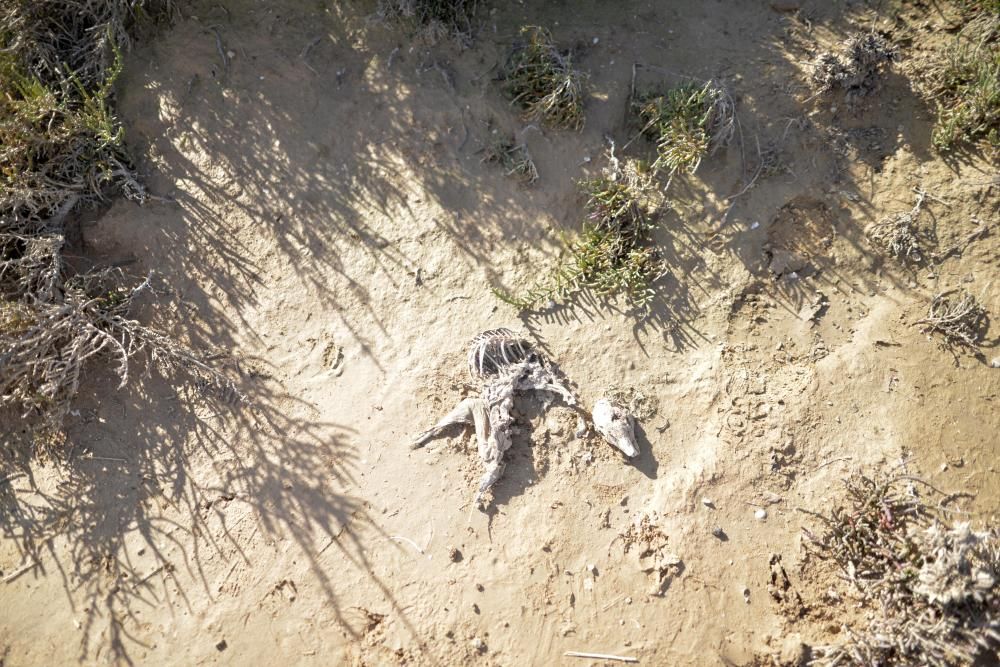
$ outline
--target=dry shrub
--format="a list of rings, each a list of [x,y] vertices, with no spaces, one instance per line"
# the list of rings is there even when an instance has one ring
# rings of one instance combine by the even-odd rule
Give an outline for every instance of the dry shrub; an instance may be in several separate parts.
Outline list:
[[[957,348],[963,347],[977,354],[981,353],[980,344],[984,339],[989,322],[988,313],[974,296],[962,290],[955,289],[943,292],[935,296],[930,303],[928,315],[915,323],[926,333],[939,335],[942,347],[954,352]]]
[[[447,36],[452,35],[467,41],[471,40],[474,31],[473,22],[478,4],[477,0],[379,0],[377,13],[383,20],[415,24],[418,31],[431,42],[435,42]]]
[[[918,479],[904,475],[867,477],[858,473],[845,481],[848,494],[846,506],[837,507],[828,515],[816,515],[824,525],[820,536],[805,530],[809,551],[821,559],[834,562],[854,590],[860,607],[869,611],[865,627],[845,627],[847,638],[840,643],[816,648],[813,664],[828,667],[836,665],[969,665],[982,658],[995,657],[1000,645],[1000,540],[994,531],[976,532],[966,523],[949,524],[943,506],[929,506],[917,493]]]
[[[512,177],[525,184],[531,184],[538,180],[538,171],[525,144],[516,144],[512,137],[499,135],[484,149],[483,162],[499,164],[505,171],[507,175]]]
[[[814,64],[813,79],[821,91],[843,90],[848,104],[853,104],[860,98],[868,96],[878,91],[881,87],[884,73],[897,57],[897,49],[882,36],[876,33],[863,33],[853,35],[844,42],[840,52],[823,52]]]
[[[141,15],[169,13],[167,0],[0,0],[0,408],[17,410],[40,442],[59,442],[51,436],[61,428],[83,376],[92,363],[110,363],[123,386],[128,381],[130,360],[144,353],[164,371],[183,370],[203,385],[226,385],[228,381],[202,361],[199,355],[163,334],[140,324],[128,315],[138,294],[149,291],[149,278],[137,284],[117,269],[100,269],[74,275],[63,262],[66,217],[82,206],[96,204],[114,189],[142,202],[146,193],[135,177],[123,143],[123,130],[112,109],[113,84],[121,69],[121,56]]]
[[[920,189],[916,189],[917,201],[910,211],[897,213],[887,217],[872,225],[866,233],[873,246],[882,253],[903,262],[918,264],[924,262],[923,238],[927,236],[926,232],[919,227],[918,220],[927,193]]]

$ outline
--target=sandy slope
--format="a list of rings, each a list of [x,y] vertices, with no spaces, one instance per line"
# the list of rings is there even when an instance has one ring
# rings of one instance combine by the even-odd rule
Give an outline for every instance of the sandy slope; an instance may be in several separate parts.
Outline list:
[[[129,660],[137,664],[560,664],[565,649],[636,655],[645,665],[737,662],[830,637],[845,610],[814,609],[797,625],[767,594],[770,555],[779,553],[794,585],[815,599],[823,587],[799,580],[801,512],[829,508],[848,469],[910,459],[909,469],[939,487],[975,494],[961,505],[980,521],[993,521],[1000,492],[996,469],[1000,372],[967,355],[954,359],[913,327],[932,293],[964,285],[1000,314],[1000,246],[995,232],[937,266],[909,272],[873,255],[862,231],[871,221],[912,206],[915,185],[950,203],[927,205],[942,250],[998,216],[995,172],[982,162],[944,164],[928,148],[930,113],[909,86],[906,60],[871,107],[855,114],[826,98],[812,99],[806,64],[815,52],[876,16],[858,2],[844,8],[806,2],[803,22],[759,3],[515,3],[483,16],[483,31],[470,50],[448,43],[429,46],[367,19],[372,7],[330,2],[255,2],[196,3],[173,28],[132,55],[119,102],[152,191],[177,203],[119,204],[83,230],[86,256],[158,272],[173,308],[161,322],[199,345],[234,353],[251,405],[203,403],[152,378],[124,392],[96,382],[82,394],[72,462],[39,466],[5,485],[0,568],[6,576],[34,556],[40,566],[0,586],[0,664],[20,665]],[[697,176],[674,184],[660,239],[673,268],[652,314],[644,319],[592,302],[522,320],[490,294],[489,286],[523,287],[558,258],[558,231],[575,229],[583,213],[574,181],[600,171],[606,135],[625,143],[624,107],[636,61],[645,81],[716,77],[730,84],[738,101],[743,141],[706,160]],[[505,325],[526,329],[589,405],[611,387],[639,390],[656,410],[641,423],[641,457],[628,465],[597,438],[575,439],[576,413],[525,402],[510,464],[487,514],[470,504],[479,469],[468,433],[414,453],[407,441],[475,388],[463,369],[466,342],[482,329]],[[519,24],[548,24],[559,41],[580,48],[579,67],[591,75],[586,128],[579,134],[529,127],[510,109],[491,80]],[[536,187],[522,188],[479,158],[494,126],[526,141],[542,176]],[[774,278],[765,249],[783,244],[803,247],[817,273],[809,278]],[[652,573],[627,528],[645,514],[653,520],[652,544],[676,555],[683,565]],[[785,172],[761,179],[737,200],[753,172],[758,142],[779,149]]]

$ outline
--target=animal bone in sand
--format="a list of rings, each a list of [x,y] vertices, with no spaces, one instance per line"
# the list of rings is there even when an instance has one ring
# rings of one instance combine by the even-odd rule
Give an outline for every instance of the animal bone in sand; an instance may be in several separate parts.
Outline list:
[[[634,419],[626,408],[605,398],[601,398],[594,404],[592,415],[595,428],[604,438],[608,442],[630,458],[638,456],[639,452],[634,431]]]
[[[466,398],[432,427],[415,438],[412,447],[417,448],[440,436],[452,424],[472,424],[475,428],[479,456],[485,468],[475,499],[478,504],[501,476],[505,467],[504,454],[511,445],[512,408],[515,394],[538,391],[559,395],[569,406],[576,403],[574,396],[545,365],[544,360],[533,348],[529,342],[506,329],[484,331],[473,339],[468,356],[469,369],[472,374],[485,381],[480,397]]]

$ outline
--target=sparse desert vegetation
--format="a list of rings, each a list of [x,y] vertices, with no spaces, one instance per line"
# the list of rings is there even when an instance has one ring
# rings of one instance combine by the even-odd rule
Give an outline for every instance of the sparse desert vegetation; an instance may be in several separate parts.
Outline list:
[[[581,2],[140,0],[0,0],[0,665],[121,664],[513,665],[570,662],[717,665],[988,665],[1000,660],[1000,499],[994,482],[999,433],[1000,181],[997,177],[1000,14],[996,2]]]
[[[821,530],[816,535],[806,530],[808,548],[819,559],[833,563],[849,589],[846,593],[863,609],[873,610],[868,621],[847,628],[844,640],[818,649],[814,665],[881,664],[969,665],[995,653],[1000,645],[1000,605],[997,582],[1000,571],[1000,548],[995,530],[975,530],[968,522],[957,521],[944,504],[949,498],[935,494],[921,479],[903,473],[868,476],[858,473],[845,480],[846,504],[820,516]],[[932,495],[924,499],[922,491]]]

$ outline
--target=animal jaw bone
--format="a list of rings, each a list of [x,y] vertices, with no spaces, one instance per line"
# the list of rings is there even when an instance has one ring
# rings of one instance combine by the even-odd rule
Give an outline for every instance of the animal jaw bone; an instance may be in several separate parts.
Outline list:
[[[466,398],[432,427],[418,435],[410,447],[417,448],[440,436],[446,429],[455,424],[473,424],[476,432],[478,454],[485,468],[475,498],[475,503],[480,504],[484,496],[502,476],[505,466],[504,455],[511,445],[512,409],[515,394],[537,391],[559,395],[570,405],[576,405],[575,396],[545,367],[542,357],[534,352],[529,342],[506,329],[485,331],[473,339],[468,357],[470,372],[486,380],[480,397]]]
[[[592,415],[595,428],[605,440],[630,458],[638,456],[639,452],[634,431],[634,419],[626,408],[605,398],[601,398],[594,404]]]

